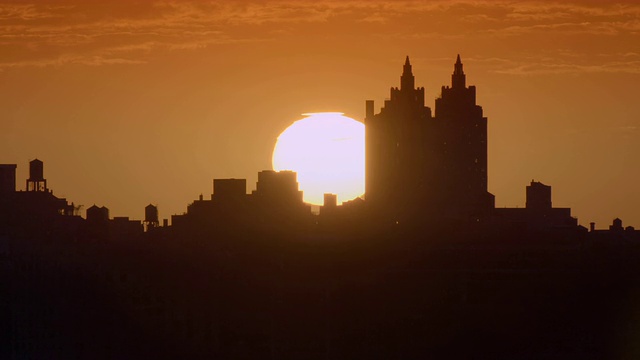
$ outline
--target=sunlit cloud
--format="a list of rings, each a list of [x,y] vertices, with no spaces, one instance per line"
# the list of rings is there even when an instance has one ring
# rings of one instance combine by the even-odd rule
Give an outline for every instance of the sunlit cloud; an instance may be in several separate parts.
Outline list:
[[[110,56],[105,53],[98,53],[92,54],[88,53],[79,55],[69,54],[54,55],[38,59],[23,59],[16,61],[4,61],[0,62],[0,70],[5,70],[14,68],[35,67],[58,67],[66,65],[77,64],[90,66],[113,65],[119,64],[136,65],[148,63],[147,61],[137,58],[129,58],[114,56]]]
[[[614,35],[618,34],[621,27],[621,24],[609,24],[607,23],[595,24],[585,21],[577,23],[568,22],[564,23],[542,24],[530,25],[526,26],[516,25],[502,28],[492,29],[486,31],[498,37],[510,37],[536,33],[540,34],[545,33],[552,33],[557,36],[562,35],[589,34],[596,35]]]
[[[375,13],[363,18],[358,20],[359,22],[378,23],[383,24],[388,22],[388,18],[383,15],[379,13]]]
[[[312,23],[320,36],[340,36],[346,31],[353,34],[387,40],[400,39],[417,42],[444,39],[461,42],[467,39],[508,41],[522,43],[552,35],[556,39],[571,39],[578,36],[623,37],[640,40],[640,6],[631,2],[614,4],[595,1],[568,3],[557,1],[532,1],[522,2],[479,0],[431,1],[364,1],[334,0],[288,1],[183,1],[129,3],[118,1],[106,4],[78,2],[73,5],[55,6],[48,3],[14,4],[0,5],[0,47],[12,55],[0,60],[0,67],[56,65],[70,63],[102,64],[123,63],[139,64],[150,61],[150,53],[158,51],[197,51],[224,44],[287,40],[291,41],[298,35],[301,42],[306,39],[299,32]],[[597,64],[566,65],[562,63],[571,51],[557,48],[555,64],[525,63],[498,71],[515,74],[534,69],[539,72],[637,72],[635,62],[614,63],[603,61]],[[522,63],[525,58],[514,50],[513,57]]]
[[[47,6],[32,4],[0,4],[0,21],[13,20],[23,20],[27,21],[31,20],[51,18],[60,16],[56,10],[67,9],[70,7],[66,6]]]
[[[132,65],[133,64],[141,64],[145,63],[144,61],[131,59],[119,58],[108,58],[100,56],[77,56],[65,55],[53,59],[49,59],[14,62],[8,62],[0,63],[0,71],[12,68],[31,67],[38,67],[61,66],[69,64],[77,64],[93,66],[124,64]]]

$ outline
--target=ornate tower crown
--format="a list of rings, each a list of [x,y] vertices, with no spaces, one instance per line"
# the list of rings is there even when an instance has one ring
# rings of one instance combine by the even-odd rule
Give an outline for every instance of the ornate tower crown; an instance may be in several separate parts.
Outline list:
[[[410,63],[409,56],[407,56],[406,59],[405,63],[403,67],[403,73],[401,77],[401,85],[400,89],[403,90],[413,90],[415,86],[415,79],[412,73],[412,67]]]
[[[463,69],[463,65],[460,58],[460,56],[458,53],[456,62],[454,66],[454,71],[452,75],[452,88],[465,88],[466,86],[466,76],[464,73]]]

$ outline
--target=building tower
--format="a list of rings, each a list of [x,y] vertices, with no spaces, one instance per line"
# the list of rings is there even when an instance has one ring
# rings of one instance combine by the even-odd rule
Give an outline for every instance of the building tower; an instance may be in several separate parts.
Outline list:
[[[400,80],[400,88],[390,88],[390,99],[386,100],[379,114],[374,114],[374,103],[370,100],[366,102],[365,134],[366,155],[365,198],[370,209],[392,216],[391,220],[398,220],[406,214],[414,212],[424,199],[422,191],[426,188],[425,165],[428,151],[426,147],[425,128],[429,126],[429,121],[432,120],[431,111],[424,103],[424,88],[415,88],[415,80],[409,58],[407,55]]]
[[[452,75],[451,86],[442,87],[441,97],[436,100],[435,117],[424,103],[424,88],[416,88],[411,64],[407,56],[400,80],[401,88],[391,88],[390,98],[378,114],[374,114],[374,103],[370,100],[366,102],[365,134],[366,159],[365,200],[369,208],[382,214],[392,221],[409,220],[422,223],[425,219],[461,221],[475,221],[488,215],[494,204],[493,195],[487,192],[487,118],[483,116],[482,108],[476,104],[476,87],[467,85],[463,65],[458,54]]]
[[[26,190],[29,192],[46,192],[48,191],[46,178],[44,180],[43,173],[43,161],[36,159],[30,161],[29,168],[29,177],[26,182]]]
[[[487,118],[483,116],[482,107],[476,104],[476,86],[466,86],[466,77],[459,54],[453,67],[454,71],[452,75],[451,86],[442,87],[441,97],[436,99],[435,116],[440,132],[440,176],[444,204],[443,212],[446,217],[462,219],[470,219],[485,216],[494,206],[494,196],[488,192],[487,155]]]

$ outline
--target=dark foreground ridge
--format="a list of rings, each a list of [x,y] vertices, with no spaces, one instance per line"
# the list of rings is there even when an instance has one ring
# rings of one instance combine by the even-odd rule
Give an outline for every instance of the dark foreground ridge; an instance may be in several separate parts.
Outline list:
[[[32,161],[25,191],[16,191],[15,165],[0,165],[0,280],[6,290],[0,301],[5,317],[0,359],[137,359],[141,358],[266,359],[469,359],[631,359],[640,357],[640,232],[616,219],[606,230],[580,227],[568,208],[553,208],[550,187],[534,180],[526,189],[527,200],[525,208],[494,208],[494,196],[487,191],[487,119],[475,101],[476,87],[468,86],[459,56],[450,87],[443,87],[433,114],[424,104],[424,88],[415,88],[410,61],[406,58],[400,88],[391,88],[391,96],[377,115],[372,101],[367,101],[365,119],[367,155],[366,200],[358,199],[338,206],[335,196],[328,193],[318,215],[303,203],[294,172],[260,171],[255,191],[248,195],[244,179],[215,179],[211,199],[200,198],[189,205],[186,212],[160,224],[156,205],[148,205],[143,222],[121,217],[110,219],[107,207],[91,206],[82,219],[77,206],[53,195],[46,182],[41,160]]]

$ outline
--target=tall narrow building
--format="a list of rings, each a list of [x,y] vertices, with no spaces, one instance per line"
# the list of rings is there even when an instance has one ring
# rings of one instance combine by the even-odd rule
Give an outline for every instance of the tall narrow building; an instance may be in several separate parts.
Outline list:
[[[494,196],[488,192],[487,118],[483,116],[483,108],[476,104],[476,86],[466,86],[466,77],[460,57],[458,54],[452,75],[451,86],[442,87],[441,97],[436,99],[435,116],[440,128],[442,140],[442,161],[441,176],[444,181],[442,190],[446,197],[445,214],[454,217],[481,217],[494,207]]]
[[[407,56],[400,79],[400,88],[394,87],[390,89],[390,99],[386,100],[380,112],[374,115],[374,101],[367,101],[367,112],[365,120],[366,165],[365,186],[365,200],[373,208],[395,217],[412,210],[421,200],[416,191],[423,187],[425,163],[424,165],[425,142],[423,130],[432,119],[430,108],[424,105],[424,88],[416,88],[409,57]]]

